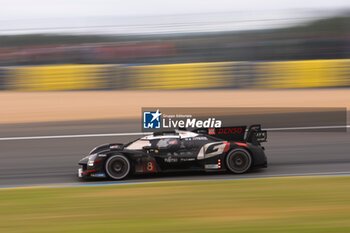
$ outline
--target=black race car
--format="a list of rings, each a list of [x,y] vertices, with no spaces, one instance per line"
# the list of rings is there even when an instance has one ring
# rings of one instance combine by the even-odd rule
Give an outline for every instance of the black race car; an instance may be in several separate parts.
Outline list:
[[[180,130],[161,132],[155,132],[151,135],[146,136],[126,144],[115,143],[111,144],[105,144],[97,147],[92,150],[89,155],[80,160],[79,165],[83,166],[78,170],[78,176],[82,178],[95,177],[104,177],[119,180],[126,178],[129,174],[166,172],[191,171],[199,170],[210,171],[228,170],[234,173],[246,173],[250,168],[267,167],[267,160],[261,142],[265,142],[267,138],[267,132],[261,130],[261,125],[251,125],[247,131],[245,126],[216,128],[200,129],[192,131]]]

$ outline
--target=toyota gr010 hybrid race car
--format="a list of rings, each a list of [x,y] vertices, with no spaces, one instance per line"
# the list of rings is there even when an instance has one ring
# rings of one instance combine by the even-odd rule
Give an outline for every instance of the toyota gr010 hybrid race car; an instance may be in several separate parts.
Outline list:
[[[253,125],[246,131],[247,126],[217,128],[199,129],[192,131],[179,130],[163,132],[156,132],[151,135],[145,136],[129,143],[125,144],[116,143],[110,144],[105,144],[97,147],[92,150],[89,155],[80,160],[79,165],[83,166],[78,170],[78,176],[82,178],[95,177],[105,177],[120,180],[126,178],[129,174],[150,173],[178,171],[193,171],[198,170],[211,171],[228,170],[234,173],[246,173],[250,168],[267,167],[267,160],[261,142],[265,142],[267,137],[266,131],[262,131],[260,125]]]

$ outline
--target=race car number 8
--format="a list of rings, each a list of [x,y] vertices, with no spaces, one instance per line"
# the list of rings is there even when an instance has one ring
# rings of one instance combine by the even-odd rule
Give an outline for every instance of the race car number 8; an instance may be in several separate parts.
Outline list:
[[[152,162],[148,162],[147,165],[147,170],[149,171],[153,171],[154,170],[154,166]]]

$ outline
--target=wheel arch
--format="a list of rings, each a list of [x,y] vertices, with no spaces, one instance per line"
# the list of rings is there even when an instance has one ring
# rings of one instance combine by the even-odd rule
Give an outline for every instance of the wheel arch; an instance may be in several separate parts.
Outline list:
[[[252,150],[248,147],[239,146],[231,148],[229,148],[231,149],[227,151],[224,157],[225,162],[227,157],[233,150],[237,150],[241,149],[244,150],[248,152],[251,158],[252,163],[251,164],[251,168],[254,164],[255,160]]]

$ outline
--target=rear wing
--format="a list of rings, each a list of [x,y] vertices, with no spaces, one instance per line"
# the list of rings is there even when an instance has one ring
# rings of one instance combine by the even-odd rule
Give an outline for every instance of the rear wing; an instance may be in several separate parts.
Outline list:
[[[212,128],[205,128],[195,129],[193,132],[210,135],[214,137],[229,141],[249,142],[253,144],[258,144],[258,145],[262,142],[266,142],[267,140],[267,131],[265,130],[261,130],[261,125],[256,124],[258,125],[251,125],[247,131],[247,126],[234,126],[230,127]]]
[[[266,142],[267,140],[267,131],[265,130],[261,130],[261,125],[257,124],[258,125],[252,125],[249,127],[245,141],[254,144],[259,144],[262,142]]]

